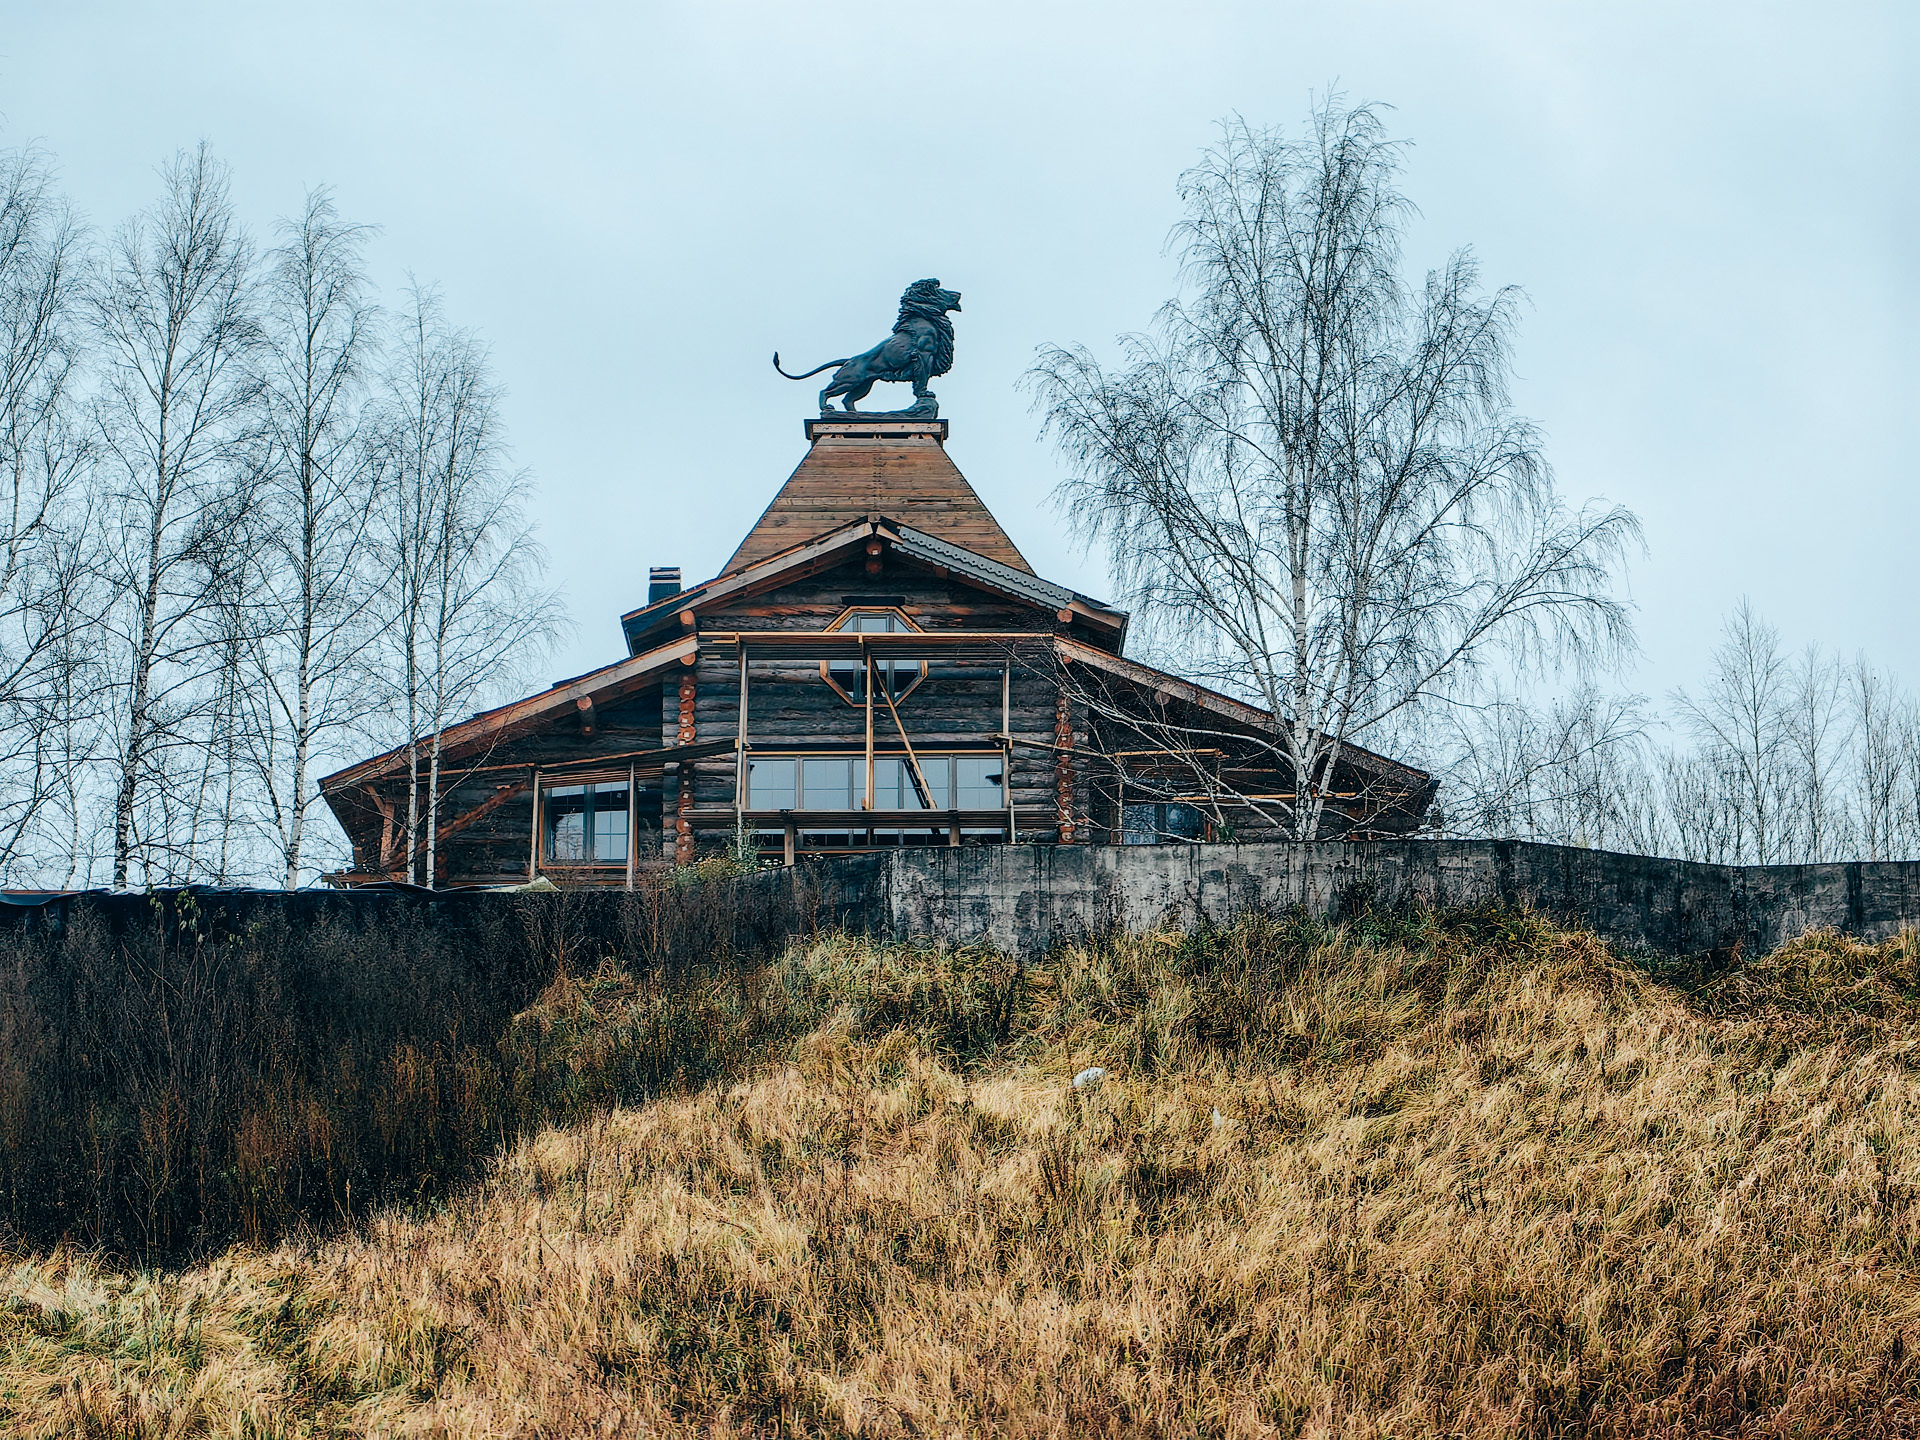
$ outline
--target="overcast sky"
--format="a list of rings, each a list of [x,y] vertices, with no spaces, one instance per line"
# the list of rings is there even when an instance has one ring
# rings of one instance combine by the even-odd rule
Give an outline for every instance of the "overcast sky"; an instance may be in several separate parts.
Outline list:
[[[1048,495],[1061,474],[1016,383],[1043,342],[1094,344],[1143,326],[1171,292],[1174,183],[1228,113],[1293,126],[1326,87],[1395,106],[1390,128],[1415,142],[1405,183],[1422,212],[1410,256],[1419,265],[1471,244],[1489,281],[1526,289],[1517,405],[1543,427],[1565,496],[1622,501],[1644,517],[1651,554],[1629,576],[1645,656],[1627,683],[1654,696],[1698,678],[1723,614],[1745,593],[1796,643],[1864,650],[1918,684],[1916,420],[1916,14],[1908,3],[1757,4],[1317,3],[782,5],[156,4],[0,0],[0,146],[43,143],[77,206],[104,228],[153,199],[160,160],[204,137],[233,168],[241,212],[260,236],[314,184],[332,185],[344,216],[381,226],[372,260],[390,299],[410,273],[442,287],[449,315],[491,344],[518,458],[535,474],[539,525],[580,629],[551,667],[559,677],[621,656],[617,614],[643,601],[647,566],[680,563],[693,581],[716,569],[800,457],[814,387],[779,380],[767,363],[776,347],[793,368],[861,350],[885,336],[904,283],[929,274],[964,292],[955,371],[937,383],[953,456],[1038,571],[1100,596],[1104,568],[1069,545]]]

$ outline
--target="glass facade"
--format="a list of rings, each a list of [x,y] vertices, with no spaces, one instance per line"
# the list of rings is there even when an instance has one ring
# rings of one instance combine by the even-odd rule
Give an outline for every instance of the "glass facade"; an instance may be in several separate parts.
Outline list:
[[[875,757],[873,810],[995,810],[1005,808],[1004,761],[1000,756],[922,755],[918,777],[904,755]],[[748,810],[864,810],[866,763],[864,756],[754,758],[748,763]]]
[[[875,756],[872,814],[959,810],[1005,810],[1005,760],[999,755],[920,755],[918,777],[904,755]],[[792,810],[803,826],[806,811],[865,811],[866,756],[776,756],[750,759],[746,807],[753,811]],[[844,821],[834,828],[801,828],[795,838],[799,848],[812,850],[949,844],[948,828],[848,827]],[[1005,828],[966,827],[959,836],[962,844],[996,843],[1006,840]],[[762,851],[784,845],[784,831],[759,830]]]

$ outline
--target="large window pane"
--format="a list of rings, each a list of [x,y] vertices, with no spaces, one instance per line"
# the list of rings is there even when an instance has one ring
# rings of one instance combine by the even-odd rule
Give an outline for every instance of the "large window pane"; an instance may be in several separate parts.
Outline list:
[[[865,789],[865,760],[861,758],[804,759],[801,763],[801,807],[813,810],[850,810],[862,808]]]
[[[1176,802],[1155,802],[1151,803],[1130,803],[1124,806],[1122,820],[1122,844],[1142,845],[1201,841],[1205,832],[1205,817],[1196,807]]]
[[[545,788],[542,799],[545,858],[556,864],[625,864],[629,839],[628,786],[618,782],[609,784],[589,784]]]
[[[1005,807],[1004,776],[1005,762],[1000,756],[981,757],[965,756],[954,759],[956,786],[956,807],[965,810],[1001,809]]]
[[[596,793],[593,820],[593,859],[599,863],[624,863],[627,857],[628,845],[628,816],[626,792],[623,786],[619,791],[601,790]]]
[[[796,762],[792,759],[749,760],[748,808],[756,810],[794,809],[797,803],[796,784]]]
[[[946,809],[950,807],[948,764],[947,757],[926,757],[921,760],[921,772],[928,793],[923,797],[915,786],[912,768],[904,757],[888,757],[875,760],[875,810]]]
[[[564,786],[548,789],[543,804],[546,833],[546,859],[560,863],[581,863],[587,858],[586,839],[586,786]]]

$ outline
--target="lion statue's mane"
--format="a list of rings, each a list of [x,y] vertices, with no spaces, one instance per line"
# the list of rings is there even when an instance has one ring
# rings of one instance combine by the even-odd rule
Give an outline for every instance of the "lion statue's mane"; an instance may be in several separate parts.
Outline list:
[[[777,351],[773,365],[786,378],[800,380],[837,366],[836,372],[820,395],[821,414],[858,413],[855,404],[880,382],[911,382],[917,402],[911,413],[936,414],[936,399],[927,387],[929,379],[950,372],[954,356],[954,328],[947,312],[960,310],[960,293],[942,288],[937,278],[915,281],[902,294],[896,325],[887,339],[859,356],[830,361],[797,375],[781,370]],[[835,396],[844,396],[845,412],[835,411],[828,402]]]

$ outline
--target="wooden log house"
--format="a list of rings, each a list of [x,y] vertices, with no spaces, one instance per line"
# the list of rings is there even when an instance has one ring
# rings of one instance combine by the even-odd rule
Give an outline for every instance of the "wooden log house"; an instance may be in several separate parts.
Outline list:
[[[638,874],[752,840],[762,857],[783,859],[895,846],[1018,843],[1153,843],[1220,838],[1272,839],[1292,781],[1272,756],[1273,717],[1254,707],[1123,657],[1127,615],[1037,576],[946,453],[947,421],[848,417],[807,421],[808,453],[716,577],[683,589],[676,569],[653,570],[646,604],[622,617],[627,658],[445,729],[435,842],[435,884],[512,884],[543,875],[563,885],[633,885]],[[352,842],[354,865],[328,880],[345,886],[407,879],[408,757],[401,747],[327,777],[321,790]],[[1336,770],[1321,831],[1329,836],[1402,835],[1416,831],[1435,789],[1427,774],[1348,746]],[[416,802],[428,808],[424,772]]]

